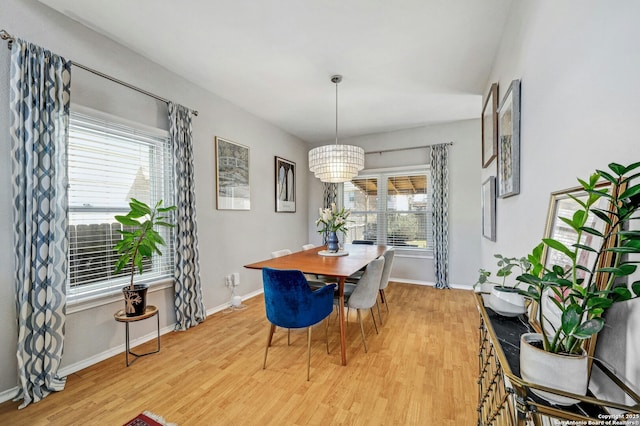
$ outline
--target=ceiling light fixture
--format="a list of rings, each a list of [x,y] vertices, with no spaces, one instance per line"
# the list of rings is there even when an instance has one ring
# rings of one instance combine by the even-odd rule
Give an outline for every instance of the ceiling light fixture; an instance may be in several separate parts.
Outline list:
[[[308,157],[309,163],[309,168],[322,182],[335,183],[339,183],[349,181],[359,173],[357,172],[364,168],[364,150],[358,146],[338,144],[338,85],[342,80],[342,75],[333,75],[330,80],[336,85],[336,129],[335,144],[317,147],[309,151]]]

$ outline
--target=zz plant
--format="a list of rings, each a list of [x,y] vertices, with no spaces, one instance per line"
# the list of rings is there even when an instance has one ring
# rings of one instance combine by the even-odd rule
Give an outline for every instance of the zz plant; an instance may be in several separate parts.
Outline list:
[[[628,260],[628,254],[640,254],[640,230],[629,230],[628,224],[638,217],[640,205],[640,184],[632,184],[640,175],[637,171],[640,166],[640,162],[625,166],[614,163],[608,165],[609,170],[598,170],[587,180],[578,179],[587,195],[585,200],[570,196],[580,206],[571,217],[559,218],[576,233],[575,243],[568,245],[554,238],[545,238],[527,257],[532,266],[531,272],[520,275],[517,280],[528,285],[528,289],[519,291],[538,303],[537,318],[542,330],[544,350],[553,353],[576,354],[581,351],[583,341],[602,330],[605,322],[601,315],[614,303],[640,296],[640,281],[635,281],[628,286],[620,283],[620,277],[625,279],[636,271],[638,261]],[[566,269],[558,265],[544,267],[541,260],[544,247],[559,251],[571,260],[570,267]],[[551,291],[549,298],[561,313],[559,324],[554,325],[548,322],[542,298],[544,291]],[[604,223],[604,232],[587,225],[589,217]],[[586,264],[580,254],[584,251],[589,253],[590,264]],[[589,244],[584,236],[596,236],[597,244]],[[603,179],[611,184],[609,188],[602,188],[597,184]],[[605,198],[609,208],[600,208],[598,202]],[[607,266],[601,266],[603,257],[607,258]]]
[[[490,284],[503,289],[508,289],[517,287],[520,282],[516,282],[514,286],[507,285],[506,278],[513,274],[515,268],[519,268],[521,275],[530,272],[532,265],[527,257],[516,258],[514,257],[506,257],[500,254],[494,254],[494,256],[497,260],[497,265],[499,268],[496,272],[496,278],[500,279],[500,282],[491,281],[491,272],[484,269],[479,269],[479,276],[477,281],[474,285],[474,288],[479,285],[486,284]]]

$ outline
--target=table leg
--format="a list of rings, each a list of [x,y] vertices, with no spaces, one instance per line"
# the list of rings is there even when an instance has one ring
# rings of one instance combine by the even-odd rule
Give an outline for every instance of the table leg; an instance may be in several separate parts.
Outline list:
[[[345,319],[344,308],[344,289],[345,277],[340,277],[338,285],[339,291],[339,311],[340,329],[341,351],[342,365],[346,366],[347,362],[346,355]]]

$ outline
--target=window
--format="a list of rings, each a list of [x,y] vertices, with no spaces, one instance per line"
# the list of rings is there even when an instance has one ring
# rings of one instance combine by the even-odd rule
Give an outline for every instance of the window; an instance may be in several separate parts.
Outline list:
[[[390,172],[366,175],[362,175],[343,185],[343,206],[352,210],[350,218],[352,221],[345,241],[366,240],[408,249],[432,250],[430,194],[428,190],[428,171],[416,171]]]
[[[113,217],[129,212],[129,198],[135,198],[148,204],[153,204],[162,199],[165,205],[173,205],[173,172],[168,132],[135,124],[96,112],[85,112],[84,107],[79,113],[74,110],[70,114],[68,160],[69,194],[69,272],[67,280],[67,293],[72,300],[106,294],[127,284],[129,275],[127,270],[115,275],[113,271],[117,255],[112,248],[121,235],[116,231],[123,228]],[[144,274],[136,279],[145,282],[153,281],[173,276],[173,233],[169,230],[160,229],[167,244],[162,250],[164,256],[156,256],[148,260],[144,267]]]

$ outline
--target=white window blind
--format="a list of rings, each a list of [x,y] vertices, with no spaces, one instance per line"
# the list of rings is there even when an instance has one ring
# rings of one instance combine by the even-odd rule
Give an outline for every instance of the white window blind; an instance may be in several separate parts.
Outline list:
[[[359,176],[350,182],[345,182],[343,186],[343,205],[351,210],[350,224],[346,242],[357,240],[366,240],[408,249],[425,250],[432,250],[430,191],[429,192],[428,171],[392,171],[383,173]]]
[[[167,131],[120,123],[117,118],[106,118],[73,111],[70,115],[68,161],[69,189],[69,259],[68,296],[87,297],[103,294],[127,284],[130,270],[126,269],[117,275],[112,272],[118,256],[112,247],[121,237],[118,231],[122,226],[114,219],[114,215],[125,215],[129,210],[128,204],[131,197],[152,205],[163,199],[165,207],[173,204],[173,169]],[[149,282],[173,276],[173,231],[163,228],[158,230],[168,245],[160,248],[164,256],[155,256],[145,262],[143,275],[136,274],[136,282]]]

